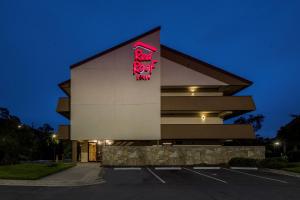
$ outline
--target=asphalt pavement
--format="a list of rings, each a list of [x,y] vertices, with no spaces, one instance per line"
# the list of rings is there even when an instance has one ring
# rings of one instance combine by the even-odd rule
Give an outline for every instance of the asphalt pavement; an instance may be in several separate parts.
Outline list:
[[[105,168],[103,171],[103,178],[105,182],[97,185],[76,187],[24,187],[0,186],[0,200],[13,199],[31,200],[40,199],[58,199],[71,200],[80,199],[89,200],[96,199],[115,200],[119,199],[126,200],[141,200],[172,199],[176,200],[183,199],[187,200],[194,199],[208,200],[213,199],[231,200],[242,199],[261,200],[259,199],[289,200],[300,200],[300,178],[281,175],[261,171],[249,170],[216,169],[198,170],[192,168],[158,169],[152,167],[148,168],[123,169]]]

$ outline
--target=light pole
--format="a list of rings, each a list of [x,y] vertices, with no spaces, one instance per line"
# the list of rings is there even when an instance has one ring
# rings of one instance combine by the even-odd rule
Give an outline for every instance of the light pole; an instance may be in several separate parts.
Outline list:
[[[56,158],[56,136],[57,138],[56,134],[52,134],[52,139],[54,148],[53,146],[53,155],[54,155],[53,159],[55,162]]]
[[[280,148],[281,145],[281,142],[279,141],[275,141],[273,144],[275,152],[279,150],[278,149]],[[280,154],[281,156],[281,153]]]

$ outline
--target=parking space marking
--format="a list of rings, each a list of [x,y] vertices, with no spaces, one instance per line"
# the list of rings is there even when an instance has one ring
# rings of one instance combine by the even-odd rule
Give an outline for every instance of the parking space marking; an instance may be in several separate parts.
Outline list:
[[[227,182],[223,180],[217,178],[204,174],[197,171],[192,170],[187,168],[182,168],[184,169],[191,172],[195,173],[199,175],[201,175],[208,178],[221,182],[227,184]]]
[[[141,170],[141,168],[139,167],[118,167],[114,168],[114,170]]]
[[[224,168],[222,169],[233,172],[242,174],[255,177],[267,180],[275,181],[283,183],[286,183],[284,184],[288,183],[287,181],[279,180],[280,179],[275,179],[267,177],[256,175],[244,172],[242,172],[235,170]]]
[[[155,167],[155,170],[180,170],[183,168],[179,167]]]
[[[208,170],[213,169],[211,170],[221,169],[221,167],[193,167],[193,169],[201,169]]]
[[[147,166],[147,170],[156,178],[161,182],[165,184],[167,182],[165,181],[155,173],[149,168]]]
[[[258,168],[256,167],[230,167],[230,169],[241,170],[258,170]]]

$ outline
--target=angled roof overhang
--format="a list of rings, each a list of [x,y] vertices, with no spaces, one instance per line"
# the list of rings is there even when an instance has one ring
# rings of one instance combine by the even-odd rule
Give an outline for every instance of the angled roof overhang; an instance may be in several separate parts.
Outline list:
[[[119,48],[135,41],[138,40],[138,39],[155,32],[160,30],[161,28],[162,27],[158,26],[146,32],[131,39],[117,45],[113,47],[103,51],[85,59],[80,61],[76,63],[71,65],[70,68],[72,69],[77,67],[83,64],[101,56],[108,53],[113,51]]]
[[[231,95],[238,92],[243,89],[251,85],[253,83],[252,82],[248,80],[231,73],[203,61],[183,53],[171,48],[164,45],[161,45],[161,56],[172,61],[180,64],[195,71],[206,75],[211,77],[228,84],[228,86],[221,86],[219,89],[220,92],[224,92],[226,96],[227,95]]]

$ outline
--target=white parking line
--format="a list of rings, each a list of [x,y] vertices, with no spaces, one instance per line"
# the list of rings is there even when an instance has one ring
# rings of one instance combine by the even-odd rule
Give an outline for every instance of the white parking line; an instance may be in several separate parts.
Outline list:
[[[191,172],[198,174],[211,179],[221,182],[227,184],[227,182],[223,180],[217,178],[204,174],[197,171],[192,170],[187,168],[182,168],[184,169]]]
[[[165,184],[166,182],[160,177],[149,168],[147,166],[147,170],[156,178],[161,182]]]
[[[244,172],[236,171],[238,170],[233,170],[225,168],[223,168],[223,169],[233,172],[242,174],[255,177],[268,180],[275,181],[283,183],[289,183],[286,181],[280,180],[266,177],[252,174]]]
[[[193,169],[199,169],[208,170],[213,169],[211,170],[221,169],[221,167],[193,167]]]
[[[141,170],[141,168],[139,167],[116,167],[118,168],[114,168],[114,170]]]
[[[179,167],[155,167],[155,170],[180,170],[183,168]]]
[[[256,167],[230,167],[230,169],[243,170],[258,170],[258,168]]]

